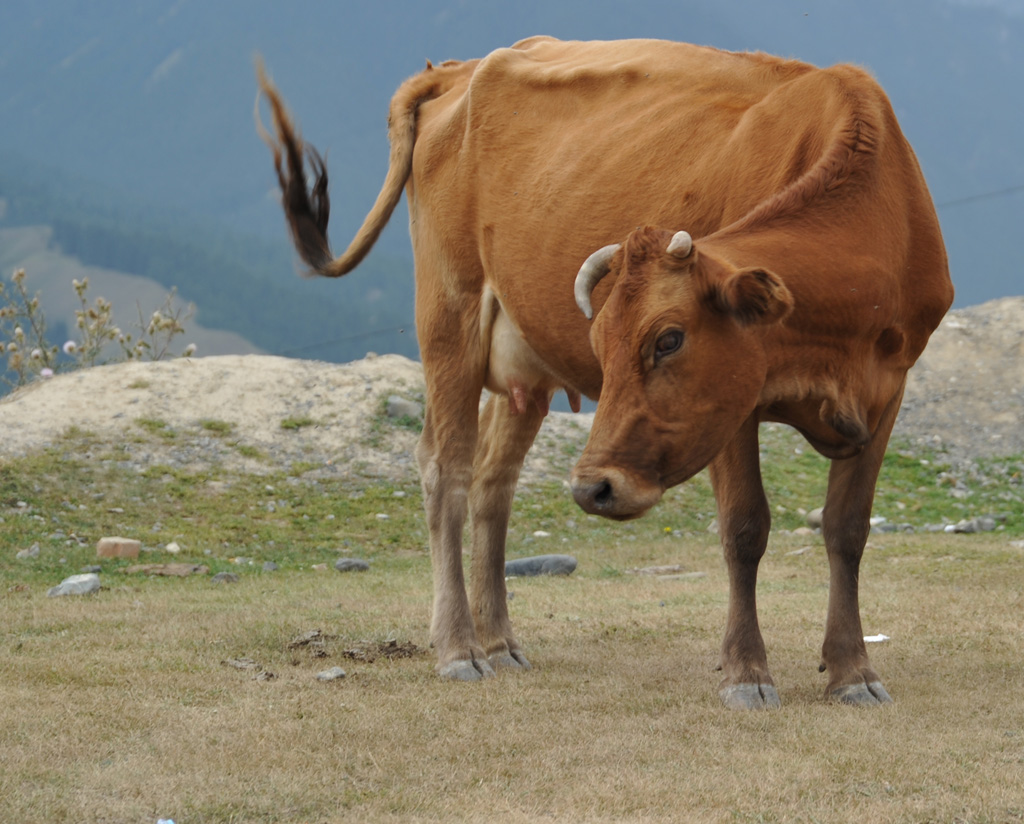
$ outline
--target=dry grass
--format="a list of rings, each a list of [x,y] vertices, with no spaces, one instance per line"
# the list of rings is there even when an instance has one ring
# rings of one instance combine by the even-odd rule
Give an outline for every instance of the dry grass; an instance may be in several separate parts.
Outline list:
[[[611,549],[572,546],[582,565],[572,578],[514,580],[512,613],[536,669],[477,685],[442,683],[433,676],[431,655],[369,663],[346,659],[342,652],[363,640],[427,642],[430,583],[426,559],[379,559],[361,575],[294,571],[248,576],[235,586],[214,586],[208,579],[146,580],[104,575],[108,588],[90,599],[47,599],[36,584],[0,596],[0,793],[3,821],[32,822],[244,822],[315,822],[398,820],[1024,822],[1024,594],[1023,553],[996,536],[873,536],[862,577],[865,632],[890,634],[892,641],[873,647],[873,658],[897,704],[876,712],[826,704],[817,666],[826,595],[825,560],[817,539],[774,536],[759,590],[762,621],[784,708],[774,713],[736,714],[718,706],[714,666],[726,600],[725,571],[710,537]],[[709,574],[700,580],[664,581],[621,573],[644,563],[678,563]],[[316,627],[329,635],[321,658],[310,647],[288,649],[291,638]],[[250,656],[277,677],[262,681],[221,661]],[[341,682],[317,682],[313,674],[338,663],[350,674]],[[811,541],[816,548],[800,556],[785,553]]]

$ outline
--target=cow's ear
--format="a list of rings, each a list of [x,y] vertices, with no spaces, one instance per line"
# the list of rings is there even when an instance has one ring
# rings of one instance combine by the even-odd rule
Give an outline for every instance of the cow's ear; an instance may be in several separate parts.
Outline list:
[[[712,298],[716,308],[731,315],[740,323],[744,325],[776,323],[786,317],[794,306],[792,294],[781,280],[773,273],[764,269],[748,268],[734,272],[714,287]]]

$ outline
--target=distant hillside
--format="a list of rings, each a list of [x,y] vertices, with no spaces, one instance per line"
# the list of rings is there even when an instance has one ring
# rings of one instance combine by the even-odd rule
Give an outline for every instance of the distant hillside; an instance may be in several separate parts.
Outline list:
[[[196,304],[203,326],[222,330],[248,342],[228,350],[240,354],[252,351],[299,355],[340,362],[360,358],[373,348],[416,356],[411,267],[401,259],[379,254],[341,283],[299,278],[282,217],[278,239],[269,242],[230,230],[210,220],[202,221],[166,207],[158,208],[32,164],[14,170],[0,166],[0,269],[6,279],[16,267],[24,267],[31,279],[48,277],[62,259],[66,268],[95,267],[135,276],[168,292],[174,286],[182,300]],[[125,279],[120,281],[125,298],[114,301],[115,308],[144,302]],[[46,288],[41,289],[44,308],[65,297]],[[42,252],[47,253],[43,271],[35,272]],[[73,274],[62,278],[69,285]]]
[[[316,4],[300,9],[276,0],[142,0],[128,5],[41,0],[0,6],[0,228],[50,226],[53,250],[95,266],[144,277],[197,303],[203,324],[241,336],[262,350],[345,362],[372,350],[414,355],[412,262],[403,204],[369,259],[342,283],[299,282],[279,207],[271,161],[253,126],[253,54],[262,53],[310,142],[328,152],[332,183],[332,237],[338,249],[350,238],[376,195],[387,166],[387,101],[398,84],[431,60],[473,58],[537,32],[570,38],[664,37],[741,50],[761,50],[824,65],[845,61],[867,66],[886,88],[930,184],[943,223],[959,307],[1021,292],[1017,245],[1024,199],[1024,109],[1018,104],[1024,71],[1024,15],[1018,0],[883,0],[765,3],[758,0],[559,0],[523,0],[518,3],[395,0],[373,4]]]
[[[765,3],[758,0],[585,0],[526,0],[513,4],[455,1],[315,4],[300,11],[277,0],[221,0],[213,4],[178,0],[143,0],[130,4],[91,4],[68,0],[0,4],[0,169],[22,168],[24,161],[48,165],[63,175],[82,178],[151,209],[156,204],[255,235],[283,248],[284,238],[269,159],[252,126],[253,53],[262,52],[311,142],[330,152],[333,186],[333,235],[339,244],[353,232],[376,194],[387,163],[386,105],[397,84],[431,60],[474,58],[526,36],[542,33],[568,38],[664,37],[741,50],[759,50],[796,57],[821,65],[849,61],[869,67],[887,89],[939,203],[961,307],[1019,292],[1016,243],[1024,198],[1024,108],[1018,105],[1024,70],[1024,14],[1013,0],[974,2],[946,0],[817,0],[805,3]],[[380,250],[410,261],[405,214],[399,214],[382,239]]]
[[[90,280],[86,296],[91,307],[99,296],[111,302],[116,324],[137,339],[140,314],[146,321],[154,310],[162,309],[169,290],[152,280],[109,269],[87,265],[56,250],[51,242],[52,229],[48,227],[0,228],[0,270],[8,274],[17,267],[26,269],[26,288],[30,294],[39,293],[49,332],[49,341],[57,346],[75,335],[75,309],[80,309],[80,303],[72,285],[73,280]],[[175,338],[171,353],[178,354],[189,344],[194,343],[200,356],[231,354],[264,354],[263,350],[237,333],[209,328],[202,313],[197,311],[185,324],[186,334]],[[187,309],[188,299],[179,295],[175,302],[176,307]]]

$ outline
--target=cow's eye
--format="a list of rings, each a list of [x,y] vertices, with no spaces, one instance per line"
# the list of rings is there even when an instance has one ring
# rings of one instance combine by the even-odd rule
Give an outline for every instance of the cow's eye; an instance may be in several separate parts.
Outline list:
[[[682,345],[684,337],[683,332],[676,330],[672,330],[661,335],[657,340],[655,346],[655,361],[677,351]]]

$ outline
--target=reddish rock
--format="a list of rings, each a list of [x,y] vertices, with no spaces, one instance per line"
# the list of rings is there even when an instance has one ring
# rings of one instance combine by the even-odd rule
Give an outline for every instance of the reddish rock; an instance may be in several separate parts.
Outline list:
[[[106,558],[129,558],[133,559],[138,557],[141,549],[141,541],[119,537],[104,537],[99,540],[97,546],[97,557]]]

